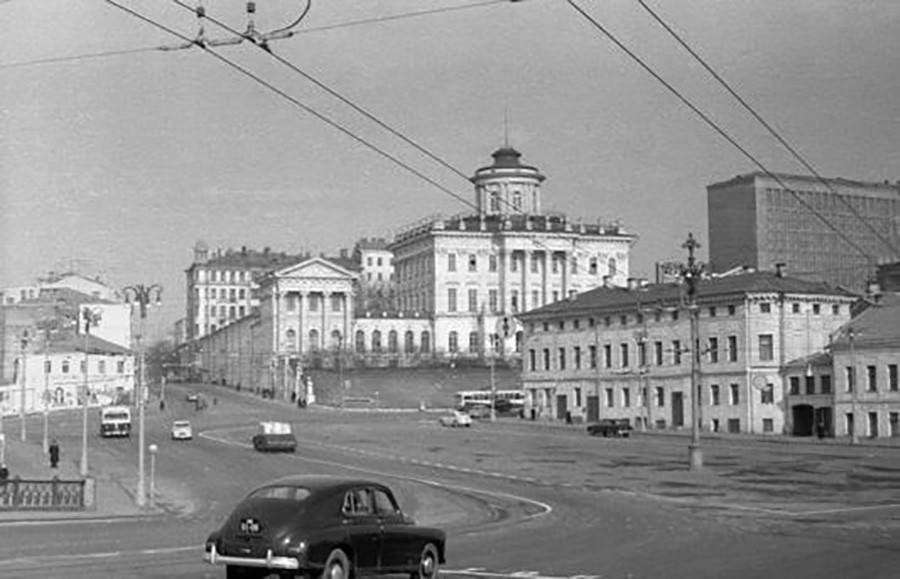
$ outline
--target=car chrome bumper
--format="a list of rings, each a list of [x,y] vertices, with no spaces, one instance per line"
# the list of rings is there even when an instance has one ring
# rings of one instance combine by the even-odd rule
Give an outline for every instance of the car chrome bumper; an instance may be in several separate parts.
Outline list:
[[[265,558],[258,558],[227,556],[218,554],[214,544],[210,551],[204,552],[204,561],[214,565],[234,565],[238,566],[288,570],[300,570],[300,563],[297,558],[281,556],[274,556],[271,550],[268,550]]]

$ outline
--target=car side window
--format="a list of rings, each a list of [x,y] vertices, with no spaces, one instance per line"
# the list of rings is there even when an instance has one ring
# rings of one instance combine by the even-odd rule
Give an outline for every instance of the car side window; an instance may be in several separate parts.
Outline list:
[[[373,492],[376,511],[378,515],[398,515],[400,511],[391,495],[390,495],[382,489],[375,489]]]
[[[371,515],[375,512],[370,490],[362,488],[360,489],[354,489],[350,491],[345,495],[344,503],[342,510],[345,514],[359,516]]]

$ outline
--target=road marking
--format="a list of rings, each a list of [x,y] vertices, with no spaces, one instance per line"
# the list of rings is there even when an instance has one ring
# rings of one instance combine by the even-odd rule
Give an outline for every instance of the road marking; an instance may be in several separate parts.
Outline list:
[[[513,494],[478,489],[443,483],[431,480],[394,474],[376,470],[352,466],[332,461],[299,456],[292,456],[297,460],[312,462],[385,477],[416,482],[437,488],[460,491],[514,500],[527,503],[537,507],[540,512],[524,517],[526,521],[546,516],[553,512],[552,506],[543,502]],[[226,432],[234,430],[244,430],[249,427],[235,427],[200,433],[200,436],[209,440],[225,444],[247,448],[252,448],[249,444],[234,441],[212,434],[216,432]],[[316,444],[325,448],[332,447],[344,450],[354,451],[355,449],[333,445]],[[431,466],[437,466],[422,461],[420,464]]]
[[[586,575],[560,576],[544,575],[537,571],[520,571],[505,573],[488,571],[483,568],[469,568],[460,570],[442,569],[442,574],[463,575],[478,577],[500,578],[521,579],[600,579],[601,575]]]
[[[160,515],[138,515],[134,516],[121,516],[102,518],[95,518],[87,517],[79,519],[36,519],[26,520],[0,521],[0,527],[52,526],[73,525],[100,524],[125,523],[129,523],[142,520],[158,519]]]
[[[48,563],[60,561],[89,560],[97,560],[123,557],[127,555],[153,555],[168,554],[191,551],[198,551],[198,558],[203,551],[203,545],[196,546],[186,546],[163,548],[147,549],[143,549],[135,551],[121,551],[90,553],[81,553],[23,557],[15,559],[3,559],[4,566],[11,565],[26,565],[40,563]]]

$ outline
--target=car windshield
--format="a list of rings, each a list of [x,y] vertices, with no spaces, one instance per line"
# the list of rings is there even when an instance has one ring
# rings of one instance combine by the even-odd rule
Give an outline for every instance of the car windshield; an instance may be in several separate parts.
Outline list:
[[[186,427],[190,427],[190,422],[188,421],[176,421],[173,423],[173,427],[179,428]]]
[[[257,489],[249,494],[248,499],[270,499],[289,500],[297,502],[302,502],[308,498],[311,494],[309,489],[302,487],[286,485],[277,485],[273,486],[268,486]]]

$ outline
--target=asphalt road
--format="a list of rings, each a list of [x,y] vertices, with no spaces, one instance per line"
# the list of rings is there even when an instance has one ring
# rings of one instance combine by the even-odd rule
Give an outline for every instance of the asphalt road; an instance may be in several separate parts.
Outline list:
[[[382,479],[398,491],[403,508],[421,523],[443,527],[449,532],[445,577],[523,578],[816,577],[900,577],[900,450],[811,444],[778,444],[738,439],[704,440],[705,471],[687,472],[686,438],[666,436],[639,436],[623,440],[591,438],[578,431],[545,428],[522,422],[477,423],[470,429],[440,428],[436,416],[421,413],[371,414],[298,409],[242,393],[216,391],[217,404],[195,414],[178,387],[171,388],[166,413],[148,412],[147,441],[159,444],[158,486],[192,494],[193,512],[140,519],[56,523],[0,524],[0,577],[224,577],[224,571],[203,564],[201,543],[250,487],[278,476],[301,472],[351,474]],[[301,446],[296,454],[259,455],[249,447],[250,435],[258,419],[292,420]],[[167,424],[180,417],[190,418],[200,436],[184,444],[168,440]],[[102,449],[133,463],[136,441],[97,441]]]

